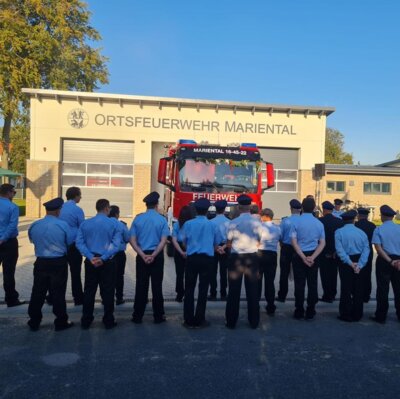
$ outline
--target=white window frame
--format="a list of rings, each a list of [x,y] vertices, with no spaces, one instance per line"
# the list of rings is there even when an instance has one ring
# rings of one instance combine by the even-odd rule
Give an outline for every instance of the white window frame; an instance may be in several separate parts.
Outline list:
[[[78,187],[90,189],[100,188],[111,189],[123,189],[132,190],[134,186],[134,173],[132,172],[132,175],[122,175],[118,174],[118,175],[111,174],[111,166],[126,165],[132,166],[133,171],[134,164],[119,163],[114,163],[88,162],[62,161],[62,178],[65,176],[70,176],[85,177],[85,185],[81,185]],[[109,186],[87,186],[87,177],[107,177],[109,180]],[[64,164],[84,164],[86,173],[76,173],[68,172],[64,173]],[[93,165],[91,164],[108,165],[109,167],[109,174],[101,173],[87,173],[88,165]],[[132,178],[132,186],[126,187],[119,187],[111,186],[111,178]],[[68,187],[70,186],[62,185],[62,187]]]
[[[391,195],[392,193],[392,183],[390,182],[379,182],[365,181],[367,182],[363,182],[363,194],[368,195]],[[390,189],[389,192],[383,192],[382,189],[382,185],[384,184],[388,184]],[[380,191],[372,191],[372,188],[374,184],[379,184],[380,186]],[[371,184],[371,191],[369,192],[365,191],[365,184]]]
[[[330,180],[326,182],[326,193],[345,193],[346,191],[346,181],[340,180]],[[343,191],[339,190],[337,190],[337,183],[342,183],[344,184],[344,188]],[[328,190],[328,183],[334,183],[335,187],[335,189],[333,190]]]
[[[275,177],[275,186],[270,189],[268,189],[268,192],[275,193],[298,193],[298,170],[296,169],[292,169],[281,168],[277,169],[274,169]],[[278,173],[278,171],[281,171],[296,172],[296,179],[294,180],[285,180],[277,179]],[[295,191],[285,191],[277,190],[277,187],[279,182],[291,183],[295,183]],[[262,169],[262,183],[266,183],[267,180],[265,176],[265,170],[267,169]]]

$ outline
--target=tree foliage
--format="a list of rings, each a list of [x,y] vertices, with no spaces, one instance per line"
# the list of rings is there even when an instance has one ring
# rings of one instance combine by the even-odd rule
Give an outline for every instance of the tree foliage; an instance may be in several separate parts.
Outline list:
[[[107,59],[101,55],[101,49],[92,47],[92,43],[101,39],[100,34],[89,24],[90,14],[85,3],[79,0],[0,0],[0,111],[4,119],[4,126],[2,132],[2,137],[5,153],[3,157],[3,167],[8,167],[8,147],[12,123],[18,124],[18,116],[22,108],[27,108],[27,101],[21,94],[21,89],[25,87],[36,88],[49,88],[61,90],[71,90],[92,91],[97,88],[99,83],[103,84],[108,82],[108,71],[106,65]],[[18,129],[14,130],[20,134],[27,134]]]
[[[344,151],[344,136],[339,130],[328,128],[326,130],[325,155],[325,163],[334,164],[354,164],[353,155]]]

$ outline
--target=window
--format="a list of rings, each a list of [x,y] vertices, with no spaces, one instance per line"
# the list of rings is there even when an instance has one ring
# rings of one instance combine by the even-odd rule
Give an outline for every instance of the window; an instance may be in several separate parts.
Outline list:
[[[270,192],[280,192],[293,193],[297,193],[298,189],[297,187],[298,179],[298,171],[291,169],[274,169],[275,177],[275,186],[267,191]],[[262,171],[262,180],[264,184],[266,181],[265,172],[265,165]]]
[[[391,183],[387,183],[369,182],[365,182],[363,188],[364,194],[391,194]]]
[[[328,181],[327,184],[327,192],[345,192],[345,182],[343,181]]]
[[[123,164],[112,164],[108,163],[104,164],[96,163],[81,163],[75,162],[73,163],[63,163],[63,171],[62,182],[63,186],[71,186],[73,185],[81,187],[98,187],[121,188],[133,188],[133,165]]]

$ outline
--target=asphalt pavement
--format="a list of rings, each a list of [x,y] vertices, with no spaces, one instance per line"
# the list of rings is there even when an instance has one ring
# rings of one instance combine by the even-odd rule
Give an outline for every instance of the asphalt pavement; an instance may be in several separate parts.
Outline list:
[[[268,317],[263,309],[260,327],[253,331],[247,324],[246,303],[242,301],[239,321],[236,330],[229,330],[224,325],[225,302],[216,301],[207,303],[207,318],[211,323],[209,328],[189,331],[182,326],[182,304],[173,302],[175,273],[172,260],[167,257],[164,282],[167,322],[160,325],[153,324],[150,303],[142,325],[130,323],[135,280],[133,251],[129,249],[126,282],[126,297],[131,301],[116,308],[117,327],[106,331],[101,323],[102,309],[100,302],[96,304],[95,321],[89,330],[80,330],[81,307],[75,307],[69,300],[68,313],[75,326],[67,331],[54,332],[51,307],[44,305],[44,316],[40,330],[32,333],[27,326],[27,304],[13,309],[0,304],[0,398],[119,398],[285,398],[341,398],[364,399],[397,398],[400,394],[400,324],[395,316],[391,300],[388,320],[385,325],[376,324],[367,318],[374,313],[375,300],[366,305],[364,319],[358,323],[347,323],[337,320],[338,302],[332,304],[318,303],[316,317],[313,321],[293,320],[293,283],[290,284],[289,298],[285,304],[277,303],[278,308],[275,317]],[[29,299],[32,282],[33,247],[27,242],[26,231],[31,221],[23,219],[20,226],[20,258],[17,270],[17,287],[24,299]],[[72,299],[68,288],[68,300]]]

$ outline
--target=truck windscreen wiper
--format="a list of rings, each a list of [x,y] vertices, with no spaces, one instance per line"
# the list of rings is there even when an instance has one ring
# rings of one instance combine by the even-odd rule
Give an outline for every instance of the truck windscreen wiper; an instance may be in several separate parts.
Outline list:
[[[249,187],[248,187],[244,185],[236,184],[224,183],[219,186],[224,187],[233,187],[238,188],[244,190],[242,191],[241,192],[245,191],[247,192],[249,191]]]
[[[182,181],[181,186],[186,186],[190,187],[193,191],[201,191],[201,192],[206,190],[206,189],[203,185],[202,187],[202,183],[192,182],[183,182]]]

